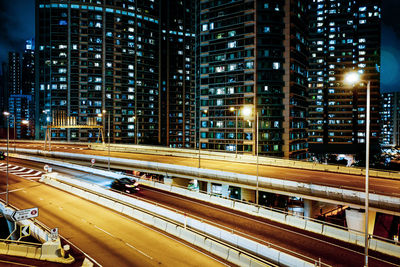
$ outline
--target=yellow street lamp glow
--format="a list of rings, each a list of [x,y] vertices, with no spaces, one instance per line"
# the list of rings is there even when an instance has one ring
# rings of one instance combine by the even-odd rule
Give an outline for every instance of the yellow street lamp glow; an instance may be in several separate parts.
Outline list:
[[[99,117],[102,117],[104,115],[100,113],[96,115]]]
[[[250,107],[244,107],[243,110],[243,116],[246,116],[247,117],[251,115],[252,113],[252,108]]]
[[[6,111],[5,112],[4,110],[3,115],[8,116],[10,115],[10,113]]]
[[[105,115],[106,111],[105,108],[104,110],[103,108],[102,113],[104,113]]]
[[[29,121],[27,120],[22,120],[21,123],[27,125],[29,124]]]
[[[230,107],[230,111],[234,112],[233,111],[236,109],[234,107]]]
[[[350,72],[346,74],[345,75],[344,80],[346,84],[352,85],[360,81],[360,74],[356,72]]]

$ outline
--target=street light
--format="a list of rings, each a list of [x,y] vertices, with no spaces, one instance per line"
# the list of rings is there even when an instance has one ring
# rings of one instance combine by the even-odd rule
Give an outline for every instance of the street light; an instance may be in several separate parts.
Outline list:
[[[255,131],[256,137],[256,144],[255,148],[256,152],[256,178],[256,203],[258,206],[259,190],[259,151],[258,147],[259,137],[258,139],[259,133],[258,135],[259,126],[258,111],[255,111],[256,123],[256,127]],[[248,106],[247,106],[243,108],[242,112],[244,117],[250,117],[252,114],[252,108]]]
[[[238,110],[233,107],[231,107],[230,110],[231,112],[235,112],[235,121],[236,119],[235,128],[235,158],[237,158],[238,142],[237,133],[238,135],[238,115],[237,117]]]
[[[110,172],[110,111],[108,114],[108,130],[107,134],[108,140],[108,169]],[[104,121],[105,121],[105,115],[107,112],[106,110],[102,110],[102,114],[98,114],[99,117],[104,117]],[[103,115],[104,113],[104,116]]]
[[[8,189],[9,185],[8,181],[9,165],[9,119],[10,113],[8,112],[3,112],[3,115],[7,117],[7,158],[6,165],[7,163],[6,172],[6,206],[8,206]]]
[[[369,153],[370,131],[370,82],[368,79],[367,84],[367,89],[366,118],[366,162],[365,171],[366,169],[365,176],[365,266],[368,267],[368,243],[369,239],[368,228],[368,220],[369,198]],[[361,78],[359,73],[355,72],[350,72],[345,75],[344,80],[346,84],[353,85],[360,82]]]

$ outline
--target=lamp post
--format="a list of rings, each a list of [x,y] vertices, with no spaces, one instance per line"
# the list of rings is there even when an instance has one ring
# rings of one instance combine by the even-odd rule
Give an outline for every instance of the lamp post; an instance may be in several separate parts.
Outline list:
[[[107,133],[108,141],[108,169],[110,172],[110,111],[108,114],[108,129]],[[103,117],[105,122],[105,114],[108,112],[105,110],[106,109],[102,110],[102,114],[98,114],[99,117]]]
[[[259,186],[259,164],[258,141],[259,143],[258,133],[259,125],[258,112],[259,111],[255,110],[256,128],[255,127],[256,143],[255,147],[256,153],[256,203],[258,206]],[[250,107],[244,107],[243,110],[243,116],[248,117],[250,117],[252,113],[252,108]],[[255,109],[255,105],[254,108]]]
[[[370,144],[369,146],[370,140],[370,82],[368,79],[367,84],[367,90],[366,95],[367,93],[366,106],[366,154],[365,177],[365,253],[365,259],[364,266],[367,267],[368,265],[368,244],[369,239],[368,228],[368,224],[369,194],[369,156]],[[345,75],[345,83],[352,85],[360,81],[360,75],[356,72],[350,72]]]
[[[8,189],[9,185],[8,181],[9,165],[9,119],[10,113],[8,112],[3,112],[3,115],[7,117],[7,158],[6,165],[7,163],[6,172],[6,208],[8,205]]]
[[[232,108],[231,106],[230,111],[235,112],[235,122],[236,120],[235,125],[235,158],[237,158],[238,142],[237,133],[238,135],[238,115],[237,117],[238,110],[233,107]]]

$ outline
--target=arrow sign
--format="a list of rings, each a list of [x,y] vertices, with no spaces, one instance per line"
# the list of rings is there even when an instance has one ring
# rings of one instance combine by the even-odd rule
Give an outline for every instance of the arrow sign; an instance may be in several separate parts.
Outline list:
[[[13,221],[17,221],[33,218],[38,216],[38,209],[36,206],[35,208],[20,210],[13,212],[12,216],[11,214],[11,218]]]
[[[30,226],[28,225],[24,225],[26,226],[21,226],[20,231],[20,238],[26,237],[30,235]]]

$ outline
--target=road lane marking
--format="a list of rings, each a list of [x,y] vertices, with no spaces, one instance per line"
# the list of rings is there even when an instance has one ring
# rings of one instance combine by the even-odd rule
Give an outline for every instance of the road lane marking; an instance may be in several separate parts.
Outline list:
[[[125,243],[126,245],[137,251],[143,255],[151,259],[152,261],[153,259],[153,258],[140,250],[136,248],[130,244],[129,243]]]
[[[94,227],[101,231],[102,231],[107,234],[113,237],[114,238],[116,237],[110,233],[106,231],[101,228],[100,228],[95,225],[94,226]]]

